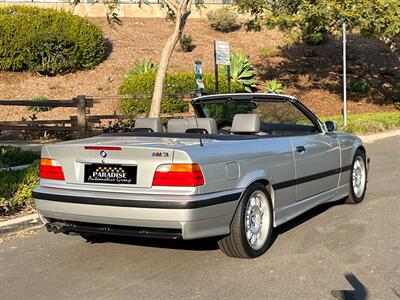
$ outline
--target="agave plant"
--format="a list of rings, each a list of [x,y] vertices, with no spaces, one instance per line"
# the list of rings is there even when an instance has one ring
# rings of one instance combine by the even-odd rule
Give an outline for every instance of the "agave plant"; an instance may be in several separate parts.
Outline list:
[[[279,94],[283,93],[283,85],[276,80],[269,80],[267,81],[266,81],[264,90],[266,93],[270,93]]]
[[[255,88],[257,82],[255,78],[255,73],[253,67],[248,58],[244,53],[240,52],[235,52],[237,53],[232,53],[230,57],[231,75],[232,80],[233,80],[244,86],[245,90],[248,92],[252,92]]]
[[[145,58],[142,60],[137,60],[132,64],[130,68],[124,76],[126,78],[139,74],[152,72],[156,72],[158,68],[158,65],[150,59],[149,58]]]

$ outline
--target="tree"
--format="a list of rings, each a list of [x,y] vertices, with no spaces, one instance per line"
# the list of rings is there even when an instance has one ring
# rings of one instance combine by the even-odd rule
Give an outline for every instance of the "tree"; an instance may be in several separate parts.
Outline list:
[[[192,0],[180,0],[180,2],[173,0],[163,0],[167,6],[169,10],[173,12],[173,17],[175,20],[175,25],[174,30],[172,34],[168,39],[162,51],[156,77],[149,117],[158,117],[160,113],[161,102],[163,93],[163,88],[167,70],[168,69],[169,61],[174,49],[182,34],[186,24],[187,19],[191,12],[191,8]]]
[[[170,19],[174,20],[175,24],[174,29],[171,35],[168,39],[162,51],[157,72],[149,117],[158,117],[160,113],[161,102],[163,93],[163,88],[170,58],[184,30],[186,23],[191,11],[192,0],[161,0],[161,3],[167,8],[168,12],[167,12]],[[95,3],[101,3],[105,5],[107,10],[106,16],[110,25],[116,24],[121,25],[122,23],[116,11],[119,5],[119,0],[95,0]],[[138,0],[133,2],[136,3],[140,6],[144,4],[148,4],[148,0]],[[201,6],[203,2],[202,0],[196,0],[195,2],[196,6]],[[74,0],[74,4],[76,5],[82,1],[80,0]]]
[[[349,0],[345,1],[331,0],[308,1],[294,0],[234,0],[240,11],[248,13],[253,17],[248,23],[248,28],[260,28],[263,26],[270,28],[277,27],[284,31],[289,31],[295,28],[300,29],[303,39],[307,42],[316,43],[321,42],[325,33],[336,35],[340,33],[343,22],[347,23],[347,28],[358,30],[361,34],[379,39],[388,44],[392,51],[398,53],[399,49],[400,29],[400,6],[398,0]]]

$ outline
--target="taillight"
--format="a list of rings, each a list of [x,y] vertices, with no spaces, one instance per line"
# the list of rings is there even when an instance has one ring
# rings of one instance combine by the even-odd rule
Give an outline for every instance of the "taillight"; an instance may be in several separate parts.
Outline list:
[[[46,179],[61,180],[65,180],[62,168],[59,162],[56,160],[45,158],[41,158],[40,161],[40,178]]]
[[[204,184],[204,178],[201,169],[199,165],[195,163],[196,164],[169,164],[161,165],[156,169],[153,180],[153,186],[200,186]]]

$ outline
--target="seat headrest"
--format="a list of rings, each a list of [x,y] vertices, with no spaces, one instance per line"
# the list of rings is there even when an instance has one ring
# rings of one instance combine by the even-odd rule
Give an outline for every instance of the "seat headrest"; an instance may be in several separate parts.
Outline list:
[[[258,114],[235,114],[234,118],[232,123],[231,132],[236,133],[256,133],[260,131],[260,119]]]
[[[170,119],[167,124],[168,132],[175,132],[186,133],[184,132],[193,133],[201,133],[205,131],[210,134],[217,134],[217,126],[216,121],[212,118],[191,118],[189,119]]]
[[[135,120],[135,127],[133,131],[142,132],[147,130],[149,132],[162,132],[163,130],[162,124],[160,118],[140,118]]]

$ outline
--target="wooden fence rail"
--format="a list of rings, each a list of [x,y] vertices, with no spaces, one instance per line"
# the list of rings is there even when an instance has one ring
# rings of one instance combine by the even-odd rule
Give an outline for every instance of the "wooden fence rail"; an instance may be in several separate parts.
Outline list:
[[[11,121],[0,121],[0,132],[6,130],[35,131],[69,131],[78,132],[78,138],[84,138],[99,132],[93,128],[94,124],[99,123],[103,120],[114,120],[135,119],[139,117],[144,117],[144,115],[119,115],[115,114],[105,115],[89,115],[88,110],[93,107],[95,103],[100,103],[106,101],[112,101],[124,99],[151,99],[151,95],[138,94],[140,95],[127,95],[105,96],[99,96],[101,97],[80,95],[69,100],[0,100],[0,106],[19,106],[32,107],[36,106],[57,108],[56,107],[76,108],[76,115],[64,120],[33,120]],[[178,117],[188,117],[194,115],[189,104],[189,111],[184,113],[162,114],[159,116],[165,118]],[[177,98],[189,102],[194,98],[194,94],[187,95],[177,94],[163,96],[166,98]]]

